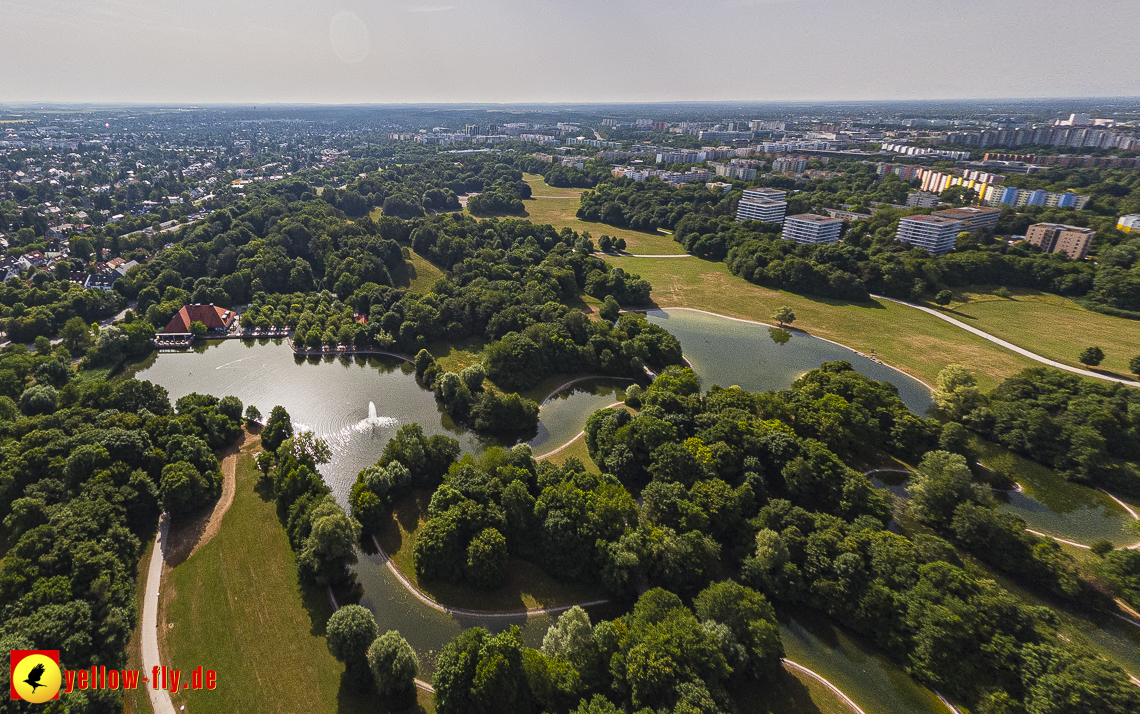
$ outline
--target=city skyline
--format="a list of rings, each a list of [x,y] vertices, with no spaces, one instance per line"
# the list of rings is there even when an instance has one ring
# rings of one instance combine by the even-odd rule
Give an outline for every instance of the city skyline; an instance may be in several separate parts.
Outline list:
[[[290,0],[271,6],[259,0],[198,4],[187,10],[168,0],[149,2],[49,0],[33,2],[2,2],[11,32],[2,53],[7,69],[0,83],[0,101],[185,104],[272,103],[357,104],[467,102],[508,103],[727,101],[828,101],[1140,96],[1140,63],[1135,46],[1104,41],[1104,21],[1127,12],[1130,4],[1116,0],[1092,0],[1074,14],[1069,3],[1017,0],[998,7],[975,0],[953,4],[883,0],[855,5],[828,0],[711,0],[698,5],[675,2],[578,3],[571,12],[553,3],[522,3],[512,0],[368,3],[346,0],[331,7],[312,7]]]

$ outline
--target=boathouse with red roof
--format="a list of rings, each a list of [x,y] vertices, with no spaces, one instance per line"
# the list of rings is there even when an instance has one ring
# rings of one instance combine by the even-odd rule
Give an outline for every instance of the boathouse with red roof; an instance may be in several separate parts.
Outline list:
[[[230,310],[210,304],[194,304],[184,306],[173,317],[166,327],[162,330],[162,334],[189,334],[191,322],[200,322],[204,324],[208,334],[223,334],[227,332],[237,319],[237,314]]]

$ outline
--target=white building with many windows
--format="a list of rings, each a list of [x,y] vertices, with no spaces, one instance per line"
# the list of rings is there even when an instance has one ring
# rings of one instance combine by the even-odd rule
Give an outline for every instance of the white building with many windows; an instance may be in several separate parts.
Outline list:
[[[793,240],[799,244],[810,244],[831,243],[838,242],[843,221],[841,218],[834,218],[810,213],[796,215],[787,217],[784,222],[782,236],[785,239]]]
[[[900,219],[896,240],[921,248],[934,255],[943,255],[955,247],[957,235],[965,229],[963,222],[944,217],[929,215],[916,215]]]
[[[781,201],[758,198],[751,200],[741,200],[738,205],[736,222],[756,220],[768,223],[781,223],[785,216],[787,205],[786,201]]]

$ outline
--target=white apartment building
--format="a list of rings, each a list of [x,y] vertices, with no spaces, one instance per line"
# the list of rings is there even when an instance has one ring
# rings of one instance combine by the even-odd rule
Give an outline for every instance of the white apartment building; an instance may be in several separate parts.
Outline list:
[[[784,239],[793,240],[799,244],[833,243],[838,241],[843,220],[839,218],[832,218],[815,214],[801,214],[787,217],[784,222],[782,235]]]
[[[957,235],[965,229],[964,224],[960,221],[938,216],[919,215],[901,218],[899,224],[896,239],[902,242],[921,248],[934,255],[941,255],[947,253],[955,247]]]
[[[747,181],[755,180],[757,174],[757,169],[745,166],[718,164],[714,164],[715,171],[717,176],[739,179]]]
[[[768,223],[782,223],[786,212],[787,205],[786,201],[760,198],[750,200],[746,198],[740,201],[736,218],[737,222],[756,220]]]

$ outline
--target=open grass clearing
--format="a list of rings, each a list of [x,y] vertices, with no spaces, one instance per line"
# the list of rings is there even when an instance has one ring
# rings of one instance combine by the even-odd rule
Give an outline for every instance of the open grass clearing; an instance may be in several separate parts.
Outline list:
[[[725,264],[695,258],[686,260],[620,257],[606,257],[607,261],[630,272],[639,274],[653,285],[652,301],[660,307],[690,307],[733,317],[771,323],[771,315],[778,306],[789,306],[796,315],[795,328],[868,354],[873,351],[880,360],[932,385],[939,371],[949,364],[962,364],[976,372],[983,388],[994,388],[1001,380],[1021,370],[1039,363],[1011,352],[923,312],[887,301],[855,303],[795,294],[755,285],[731,274]]]
[[[599,586],[558,582],[536,565],[528,561],[512,558],[509,565],[507,582],[496,591],[484,591],[465,584],[426,582],[418,579],[414,570],[413,555],[416,535],[428,517],[428,509],[432,493],[426,490],[417,490],[393,503],[392,516],[376,534],[378,542],[399,570],[422,591],[441,604],[460,608],[499,611],[512,611],[603,599],[606,595]]]
[[[410,256],[392,276],[395,283],[395,287],[407,289],[419,293],[426,293],[431,291],[436,281],[445,276],[445,272],[409,248]]]
[[[1008,298],[994,294],[996,288],[974,286],[965,290],[955,292],[953,301],[943,309],[951,316],[1023,348],[1055,361],[1075,367],[1100,371],[1120,378],[1136,379],[1129,371],[1129,360],[1140,354],[1140,321],[1125,319],[1091,311],[1064,297],[1025,289],[1010,289]],[[1080,351],[1091,346],[1100,346],[1106,354],[1105,362],[1094,369],[1080,363],[1078,358]],[[929,304],[931,308],[940,309],[937,305]]]
[[[199,665],[216,670],[219,686],[215,691],[182,691],[173,696],[175,708],[185,704],[187,711],[233,712],[243,714],[250,712],[372,713],[385,711],[374,693],[361,693],[342,681],[344,666],[329,653],[324,635],[326,622],[333,610],[326,591],[299,581],[294,555],[269,494],[259,480],[252,456],[241,456],[236,469],[236,495],[217,536],[164,578],[159,618],[160,627],[166,627],[166,661],[186,672]],[[431,702],[422,695],[414,711],[433,711]]]

